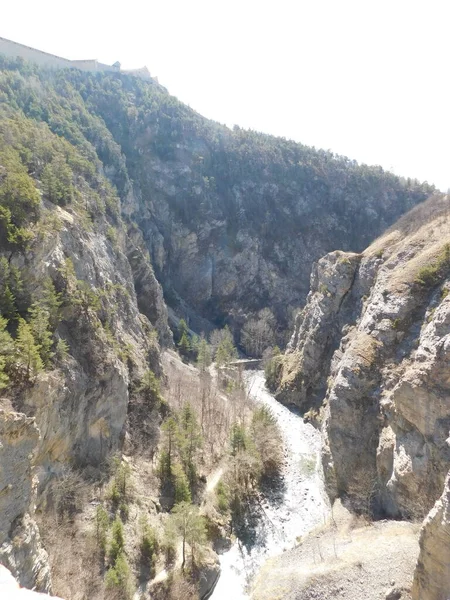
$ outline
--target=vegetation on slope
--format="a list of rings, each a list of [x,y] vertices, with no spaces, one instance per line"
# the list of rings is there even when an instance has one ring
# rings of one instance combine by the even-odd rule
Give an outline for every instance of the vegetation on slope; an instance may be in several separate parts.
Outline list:
[[[400,178],[377,167],[370,167],[326,151],[236,127],[232,130],[206,119],[168,94],[159,84],[115,73],[84,73],[74,70],[45,71],[21,61],[0,58],[0,100],[33,120],[46,123],[51,131],[72,144],[90,165],[100,165],[116,188],[125,210],[141,227],[168,300],[182,313],[185,301],[194,313],[220,324],[227,320],[241,326],[248,314],[254,317],[260,309],[271,307],[278,325],[285,327],[290,313],[306,296],[311,262],[335,247],[360,250],[398,216],[426,197],[432,189],[429,185]],[[69,156],[63,164],[49,157],[41,168],[46,168],[43,182],[48,197],[60,203],[71,197],[69,169],[77,171]],[[249,276],[239,265],[239,255],[246,261],[255,254],[265,263]],[[191,233],[197,238],[194,257],[190,257],[176,239]],[[239,285],[234,289],[213,276],[216,262],[226,280],[236,277]],[[203,290],[199,283],[209,267],[214,281]]]

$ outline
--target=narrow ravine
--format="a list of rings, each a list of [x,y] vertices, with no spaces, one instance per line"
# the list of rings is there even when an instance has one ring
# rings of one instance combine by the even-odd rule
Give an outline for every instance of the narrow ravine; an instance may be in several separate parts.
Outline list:
[[[258,570],[266,560],[294,546],[298,537],[303,535],[325,521],[329,512],[329,503],[324,489],[320,459],[320,433],[309,424],[305,424],[300,416],[279,403],[265,388],[263,371],[248,372],[245,379],[248,392],[255,401],[269,407],[276,418],[283,436],[285,459],[282,475],[282,485],[278,493],[270,493],[264,499],[262,507],[262,516],[257,525],[255,544],[248,550],[238,541],[225,553],[220,556],[221,575],[212,595],[212,600],[241,600],[249,598],[248,591],[250,583]]]

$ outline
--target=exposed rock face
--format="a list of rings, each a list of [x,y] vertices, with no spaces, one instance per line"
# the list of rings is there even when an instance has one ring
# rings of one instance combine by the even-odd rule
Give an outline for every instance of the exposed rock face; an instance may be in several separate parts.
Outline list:
[[[450,427],[450,303],[449,286],[450,264],[446,258],[446,243],[450,242],[449,198],[437,196],[413,211],[364,252],[361,258],[333,253],[320,261],[312,278],[312,290],[291,342],[285,361],[279,396],[305,408],[316,401],[328,377],[328,390],[322,392],[325,442],[323,460],[330,495],[349,498],[359,510],[404,517],[422,517],[440,494],[450,462],[450,454],[446,441]],[[435,274],[427,279],[426,268],[430,268]]]
[[[91,310],[83,311],[77,305],[64,308],[64,317],[56,333],[68,343],[70,355],[60,369],[42,374],[33,386],[25,391],[15,405],[21,410],[35,417],[41,434],[39,447],[41,484],[50,476],[71,465],[99,465],[120,447],[125,433],[129,400],[129,386],[150,366],[157,375],[161,374],[157,342],[151,335],[152,326],[139,311],[129,262],[120,248],[114,249],[103,234],[86,231],[68,212],[58,209],[63,225],[60,232],[36,246],[24,257],[13,257],[19,267],[33,273],[38,278],[50,275],[60,287],[61,272],[68,258],[72,261],[76,279],[87,283],[91,290],[101,295],[100,320]],[[167,315],[159,286],[154,278],[147,280],[157,302],[153,315],[163,335],[167,335]],[[106,328],[101,324],[102,314],[107,324]]]
[[[311,290],[308,296],[308,307],[297,316],[293,335],[287,349],[283,373],[277,397],[281,402],[297,404],[300,408],[306,403],[310,404],[313,397],[324,391],[326,377],[328,373],[331,356],[340,337],[341,330],[338,325],[343,302],[352,287],[361,256],[337,251],[323,257],[314,265],[311,277]]]
[[[168,326],[168,313],[166,305],[164,301],[162,289],[155,276],[148,252],[139,230],[135,227],[129,227],[126,239],[126,251],[128,260],[131,267],[138,306],[141,313],[146,316],[158,332],[161,343],[165,346],[170,347],[173,343],[172,334]]]
[[[420,535],[420,553],[415,573],[412,594],[413,600],[447,600],[450,594],[450,474],[446,481],[443,493],[425,520]]]
[[[23,586],[48,593],[51,589],[50,572],[47,555],[41,544],[38,528],[32,518],[34,510],[36,483],[32,467],[32,463],[39,438],[39,433],[33,419],[27,417],[23,414],[0,411],[0,560],[12,573]]]
[[[308,292],[308,278],[312,263],[326,252],[337,248],[359,251],[399,216],[404,200],[390,189],[378,189],[379,197],[385,196],[386,202],[379,205],[372,190],[365,190],[367,204],[363,207],[343,181],[339,181],[323,195],[292,179],[294,173],[285,171],[282,180],[261,167],[252,174],[250,166],[246,174],[222,173],[222,165],[216,166],[219,151],[223,160],[233,163],[236,158],[235,140],[224,130],[220,134],[225,150],[216,148],[200,136],[183,137],[171,161],[159,157],[150,145],[143,144],[141,136],[137,136],[133,177],[135,193],[128,197],[125,210],[139,226],[150,253],[157,276],[164,288],[169,305],[188,318],[193,328],[199,330],[204,327],[202,319],[219,322],[225,320],[235,325],[236,334],[246,317],[265,307],[271,307],[281,325],[285,326],[290,310],[302,304]],[[355,227],[347,214],[341,214],[342,195],[346,196],[346,210],[358,213],[359,226]],[[205,167],[199,171],[199,155]],[[410,208],[414,201],[411,196],[407,201]]]
[[[203,600],[209,598],[212,593],[220,575],[220,564],[217,555],[210,551],[201,568],[199,579],[199,598]]]

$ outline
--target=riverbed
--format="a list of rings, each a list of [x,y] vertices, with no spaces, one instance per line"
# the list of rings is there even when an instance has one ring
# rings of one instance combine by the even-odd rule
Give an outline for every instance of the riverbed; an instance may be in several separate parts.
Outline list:
[[[326,521],[330,510],[328,499],[324,489],[320,457],[321,441],[320,433],[310,425],[305,423],[299,414],[280,404],[265,388],[263,371],[255,371],[246,373],[245,380],[248,392],[255,402],[269,407],[276,419],[283,438],[285,459],[281,475],[280,485],[266,494],[263,499],[255,529],[253,542],[245,544],[239,540],[226,552],[220,556],[221,575],[212,595],[212,600],[248,600],[251,582],[259,569],[267,559],[295,546],[297,539]]]

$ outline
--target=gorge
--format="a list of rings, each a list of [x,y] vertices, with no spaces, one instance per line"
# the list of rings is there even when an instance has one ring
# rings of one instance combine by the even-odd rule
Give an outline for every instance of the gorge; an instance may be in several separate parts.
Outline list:
[[[345,581],[367,599],[378,597],[445,600],[450,590],[448,492],[450,409],[450,199],[431,186],[287,140],[210,122],[171,96],[155,79],[144,80],[119,72],[86,73],[73,69],[45,69],[19,59],[0,56],[0,561],[23,587],[69,599],[225,598],[234,576],[231,563],[236,561],[253,576],[245,593],[253,598],[336,597],[354,598]],[[271,349],[264,355],[269,395],[260,372],[241,374],[236,356],[247,348],[243,333],[248,322],[259,322],[269,314]],[[381,542],[398,537],[403,557]],[[254,547],[236,560],[240,543]],[[395,579],[389,576],[389,561],[397,565]],[[242,589],[242,572],[235,587]]]

